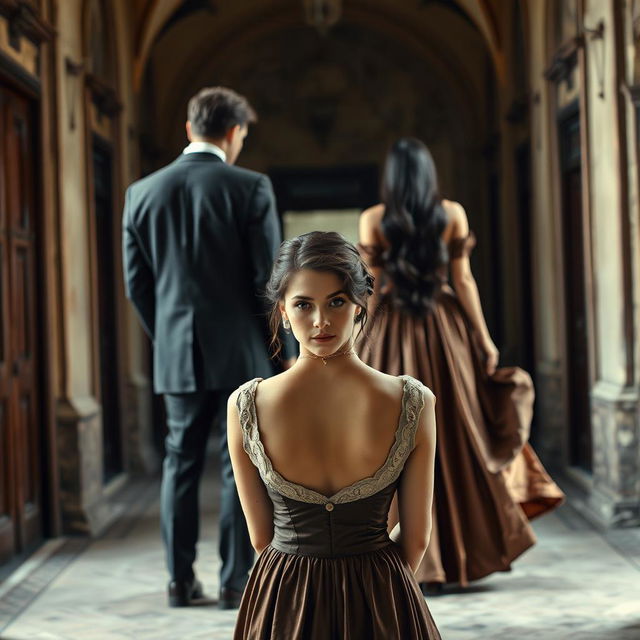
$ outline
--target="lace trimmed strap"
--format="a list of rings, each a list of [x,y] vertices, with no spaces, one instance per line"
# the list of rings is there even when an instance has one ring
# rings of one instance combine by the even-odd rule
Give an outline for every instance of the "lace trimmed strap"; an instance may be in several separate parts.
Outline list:
[[[384,465],[373,475],[342,489],[332,496],[327,496],[298,484],[286,480],[274,469],[260,439],[255,402],[256,388],[261,379],[257,378],[239,388],[237,403],[243,436],[243,448],[258,470],[265,485],[283,496],[302,502],[317,504],[324,504],[331,502],[335,504],[352,502],[372,496],[391,484],[400,476],[406,461],[415,445],[415,436],[420,415],[424,405],[424,385],[410,376],[399,376],[404,382],[401,413],[393,444]]]
[[[310,503],[323,504],[327,502],[326,498],[314,491],[286,480],[275,470],[265,450],[260,438],[255,401],[256,390],[261,378],[257,378],[246,383],[240,387],[237,399],[237,404],[243,437],[243,448],[258,471],[265,485],[284,496],[298,501]]]
[[[262,379],[256,378],[245,383],[238,388],[238,394],[236,404],[238,411],[243,440],[243,448],[255,466],[260,470],[259,457],[259,451],[255,443],[259,440],[254,399],[257,386]]]
[[[469,256],[476,244],[476,236],[471,230],[465,238],[453,238],[449,243],[448,248],[450,260],[460,258],[465,256]]]
[[[408,375],[398,376],[404,381],[401,413],[393,445],[383,466],[372,476],[357,482],[334,495],[331,500],[335,503],[345,503],[369,497],[377,493],[397,480],[403,469],[406,461],[415,446],[415,438],[420,415],[425,403],[424,384]]]

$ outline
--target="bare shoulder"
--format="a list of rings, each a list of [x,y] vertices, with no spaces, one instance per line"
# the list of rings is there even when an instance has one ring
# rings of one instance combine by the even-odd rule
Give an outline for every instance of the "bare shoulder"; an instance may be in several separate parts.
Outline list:
[[[466,213],[463,206],[459,203],[455,201],[443,199],[442,204],[448,219],[447,227],[443,235],[445,241],[455,238],[466,237],[469,232],[469,227]]]
[[[404,386],[404,382],[401,378],[381,372],[367,365],[363,371],[363,381],[371,396],[383,402],[388,402],[397,404],[398,398],[402,396]]]
[[[364,244],[379,244],[381,241],[381,235],[380,230],[385,208],[383,204],[379,204],[364,210],[361,215],[359,221],[359,225],[360,241]]]
[[[233,407],[237,407],[238,399],[240,395],[255,379],[253,379],[244,383],[234,390],[229,397],[227,403],[228,408]],[[268,380],[258,379],[260,388],[262,388],[266,383],[268,387]]]
[[[261,380],[258,386],[256,394],[256,403],[260,403],[261,405],[275,403],[296,395],[299,391],[299,377],[290,369],[269,378]]]
[[[433,392],[424,383],[417,379],[412,377],[408,377],[413,381],[413,385],[418,388],[422,395],[423,403],[424,408],[431,408],[435,406],[436,398]]]
[[[466,220],[466,213],[464,208],[459,202],[445,199],[442,200],[442,205],[445,211],[450,222],[458,222],[464,218]]]
[[[436,426],[435,413],[436,397],[432,391],[427,387],[422,385],[423,399],[423,403],[416,429],[416,444],[425,443],[433,445],[436,438]]]
[[[423,384],[424,407],[430,409],[435,407],[436,403],[436,397],[434,393],[433,393],[431,389],[424,385]]]
[[[228,399],[227,404],[228,409],[234,408],[237,407],[237,403],[239,395],[241,391],[242,387],[238,387],[238,388],[234,390],[231,394]]]
[[[380,203],[375,205],[364,210],[361,214],[361,221],[365,221],[370,224],[380,223],[384,215],[385,208],[384,204]]]

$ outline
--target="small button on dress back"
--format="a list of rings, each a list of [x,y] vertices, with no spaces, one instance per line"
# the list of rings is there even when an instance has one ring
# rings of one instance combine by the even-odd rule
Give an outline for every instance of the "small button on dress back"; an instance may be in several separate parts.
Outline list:
[[[327,502],[325,506],[326,510],[330,512],[334,510],[334,506],[331,502]]]

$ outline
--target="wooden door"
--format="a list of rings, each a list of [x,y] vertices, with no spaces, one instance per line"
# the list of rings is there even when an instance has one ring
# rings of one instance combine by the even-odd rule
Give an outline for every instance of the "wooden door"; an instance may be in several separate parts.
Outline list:
[[[589,471],[592,467],[592,450],[589,365],[586,285],[585,280],[584,221],[583,217],[580,130],[579,111],[560,121],[560,137],[562,180],[562,212],[566,330],[569,415],[570,423],[570,463]]]
[[[34,119],[31,102],[0,84],[0,303],[2,310],[0,345],[0,562],[30,548],[42,538],[42,506],[40,444],[40,427],[36,359],[38,345],[36,334],[35,214],[33,128]]]

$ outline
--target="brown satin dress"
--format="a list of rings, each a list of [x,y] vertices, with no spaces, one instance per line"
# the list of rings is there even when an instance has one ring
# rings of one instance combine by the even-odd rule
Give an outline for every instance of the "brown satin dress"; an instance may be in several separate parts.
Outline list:
[[[518,367],[498,369],[491,378],[486,375],[482,356],[467,316],[447,281],[445,268],[440,274],[442,284],[436,297],[434,310],[418,318],[395,309],[390,300],[383,299],[370,321],[368,336],[359,346],[360,357],[372,367],[391,375],[408,374],[422,381],[436,396],[437,442],[432,539],[416,576],[418,582],[467,584],[494,572],[509,570],[511,562],[536,542],[528,520],[547,512],[562,502],[564,494],[548,475],[527,440],[532,416],[534,390],[530,376]],[[455,240],[449,246],[449,258],[468,255],[476,243],[471,233],[467,238]],[[370,262],[384,269],[384,247],[359,246]]]
[[[404,386],[401,415],[392,447],[384,464],[373,476],[357,482],[329,497],[284,479],[273,467],[261,442],[255,407],[255,392],[260,379],[251,380],[240,388],[238,405],[244,448],[258,470],[273,503],[274,535],[272,542],[259,556],[243,595],[234,635],[234,640],[395,640],[436,639],[440,637],[415,578],[387,533],[388,511],[406,461],[414,446],[417,422],[424,403],[424,389],[422,383],[402,375]]]

